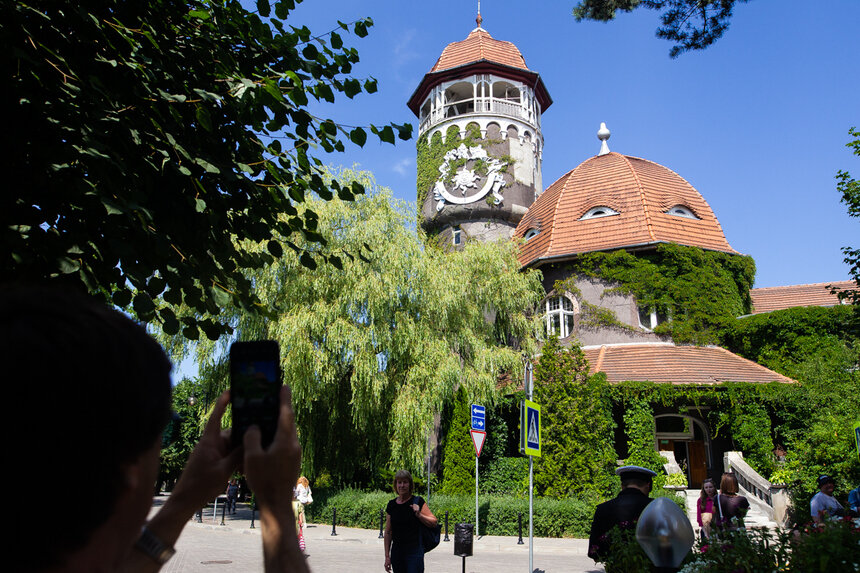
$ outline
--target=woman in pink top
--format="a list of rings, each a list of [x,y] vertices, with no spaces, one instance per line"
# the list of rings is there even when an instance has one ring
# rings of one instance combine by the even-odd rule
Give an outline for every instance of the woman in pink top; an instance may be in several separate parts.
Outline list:
[[[714,512],[714,505],[717,489],[714,482],[710,477],[704,480],[699,500],[697,502],[697,521],[705,538],[710,538],[711,524]]]

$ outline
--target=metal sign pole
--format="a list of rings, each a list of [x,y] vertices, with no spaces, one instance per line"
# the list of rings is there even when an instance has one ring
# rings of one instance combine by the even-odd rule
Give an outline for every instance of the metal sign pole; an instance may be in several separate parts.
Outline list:
[[[534,569],[533,564],[533,456],[529,455],[529,460],[529,568],[528,572],[533,573]],[[533,395],[533,388],[532,365],[530,359],[526,365],[526,391],[528,399],[532,401]]]
[[[478,481],[479,477],[478,472],[478,457],[476,454],[475,461],[475,491],[476,507],[475,530],[475,538],[479,538],[479,528],[478,524],[479,520],[479,514],[478,491]]]

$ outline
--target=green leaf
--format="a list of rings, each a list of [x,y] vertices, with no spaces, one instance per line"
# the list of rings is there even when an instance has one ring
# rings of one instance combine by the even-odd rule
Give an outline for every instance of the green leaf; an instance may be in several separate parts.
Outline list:
[[[79,260],[73,259],[66,257],[61,257],[57,259],[57,266],[59,270],[62,274],[69,274],[74,273],[80,270],[81,264]]]
[[[206,212],[205,211],[207,206],[205,201],[202,199],[198,198],[196,199],[195,200],[195,210],[200,213]]]
[[[361,147],[363,147],[367,139],[367,135],[364,129],[357,127],[350,131],[349,136],[350,140]]]
[[[197,119],[201,126],[208,131],[212,131],[212,126],[211,117],[208,110],[203,106],[197,106],[195,113]]]
[[[331,32],[329,38],[330,36],[330,44],[333,49],[340,49],[343,45],[342,37],[335,32]]]
[[[193,326],[187,326],[182,329],[183,336],[189,340],[199,340],[199,330],[196,325]]]
[[[354,26],[354,32],[358,37],[362,38],[368,36],[367,28],[367,24],[363,21],[357,21]]]
[[[267,248],[270,254],[277,259],[280,259],[283,255],[283,249],[280,243],[271,239],[267,244]]]
[[[205,10],[193,10],[189,12],[189,16],[202,20],[208,20],[211,18],[211,14]]]
[[[364,84],[364,88],[366,92],[370,94],[377,92],[377,80],[373,78],[369,78],[371,79],[366,80]]]
[[[343,82],[343,92],[347,97],[352,98],[356,95],[361,92],[361,85],[359,81],[353,78],[349,78]]]
[[[309,253],[305,251],[300,257],[300,264],[310,270],[314,270],[317,268],[317,264],[313,257]]]
[[[156,297],[162,293],[166,287],[166,281],[160,277],[155,276],[149,279],[147,284],[146,291],[151,297]]]
[[[220,170],[215,166],[207,161],[199,157],[194,159],[194,162],[201,167],[208,173],[219,174]]]
[[[155,307],[152,298],[145,292],[139,292],[134,296],[133,303],[134,311],[141,317],[149,315],[154,311]]]
[[[309,44],[303,49],[302,54],[306,59],[311,60],[316,60],[319,54],[319,52],[315,45]]]
[[[261,16],[265,17],[269,17],[270,13],[270,5],[268,0],[257,0],[257,11]]]
[[[112,299],[113,303],[119,307],[124,308],[128,306],[131,302],[132,298],[131,292],[127,289],[121,289],[113,292]]]
[[[277,17],[282,20],[286,20],[289,16],[289,12],[295,8],[295,4],[293,0],[278,0],[275,5],[276,13]]]

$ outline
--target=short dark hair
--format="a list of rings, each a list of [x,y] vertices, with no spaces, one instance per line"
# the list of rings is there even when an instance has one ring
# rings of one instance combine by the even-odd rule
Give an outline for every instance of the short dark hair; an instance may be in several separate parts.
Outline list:
[[[25,565],[35,570],[62,563],[66,556],[87,544],[92,532],[109,518],[124,487],[123,464],[136,460],[142,453],[154,446],[169,419],[171,389],[170,362],[159,344],[141,326],[123,314],[87,296],[51,286],[7,286],[0,288],[0,362],[7,401],[17,412],[18,424],[8,428],[13,460],[21,467],[13,487],[22,491],[10,494],[16,523],[10,544],[27,557]],[[50,517],[53,512],[73,509],[73,525]]]
[[[638,487],[645,487],[653,484],[653,479],[649,476],[643,476],[643,474],[636,474],[632,475],[626,474],[621,477],[621,482],[622,488],[633,486]]]

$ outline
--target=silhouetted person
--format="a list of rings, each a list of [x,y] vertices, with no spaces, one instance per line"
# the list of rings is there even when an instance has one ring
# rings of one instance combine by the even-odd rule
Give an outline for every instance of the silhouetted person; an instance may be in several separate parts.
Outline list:
[[[245,434],[244,447],[230,450],[229,430],[221,432],[221,420],[230,398],[226,392],[219,398],[204,431],[170,497],[150,522],[145,524],[157,478],[162,437],[171,409],[170,363],[160,346],[141,327],[123,314],[89,298],[47,287],[3,286],[0,290],[0,360],[6,404],[13,406],[20,421],[7,436],[11,457],[27,486],[28,496],[10,496],[15,527],[10,528],[6,543],[19,555],[15,571],[87,572],[124,571],[155,572],[169,559],[181,530],[198,509],[222,492],[223,485],[244,458],[244,469],[259,506],[266,571],[308,571],[297,543],[288,496],[299,472],[300,452],[286,386],[282,392],[279,424],[275,440],[267,450],[261,449],[259,428],[253,427]],[[79,483],[87,483],[86,500],[76,511],[71,523],[66,519],[44,519],[78,494]]]

